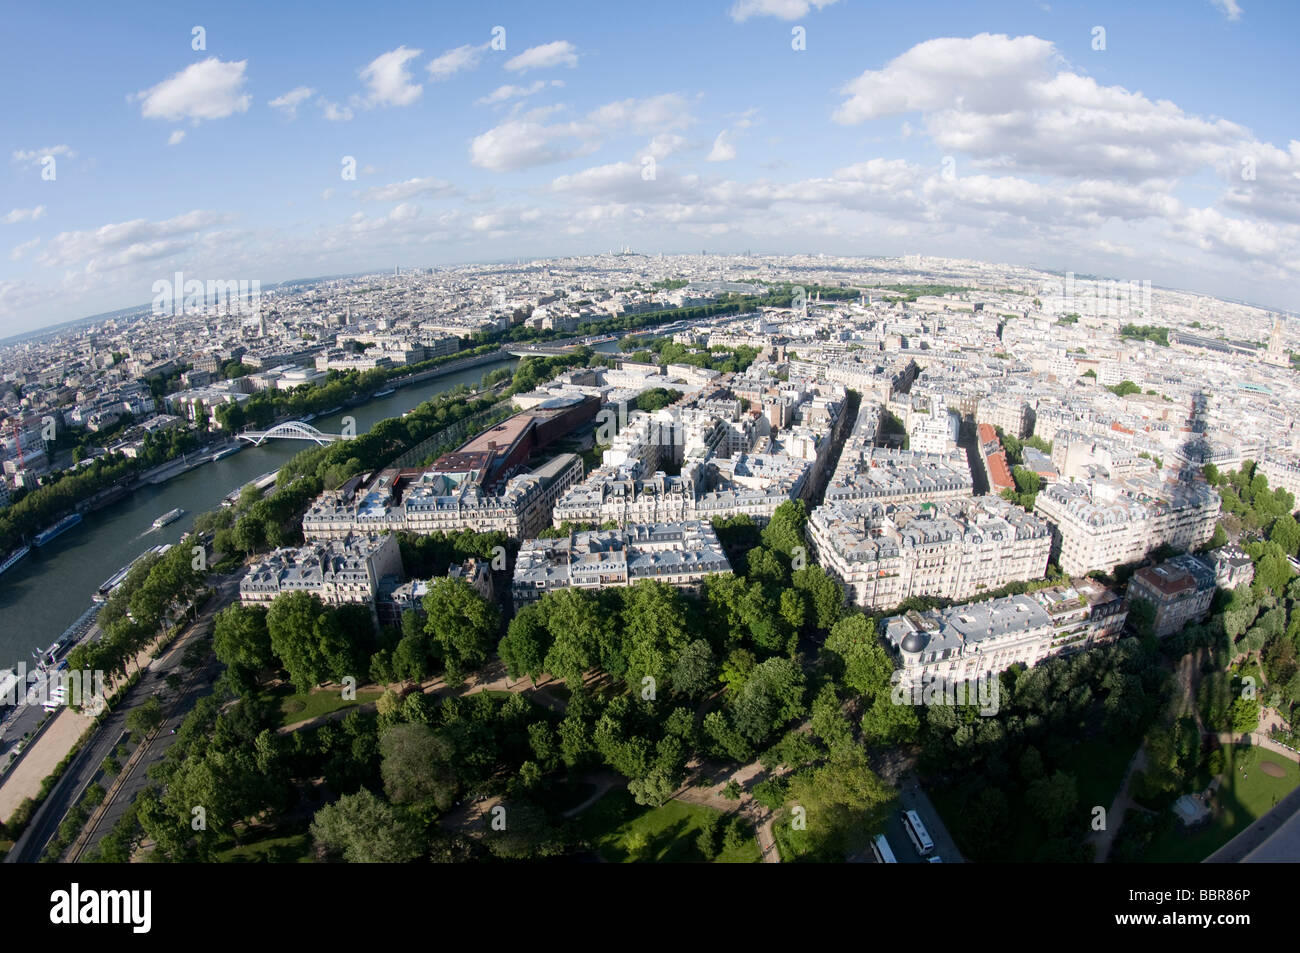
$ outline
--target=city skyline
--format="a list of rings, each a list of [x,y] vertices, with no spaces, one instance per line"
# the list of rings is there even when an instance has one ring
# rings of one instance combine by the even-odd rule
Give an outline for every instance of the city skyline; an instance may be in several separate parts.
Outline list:
[[[860,3],[742,2],[698,10],[657,9],[642,21],[612,21],[597,4],[549,15],[512,5],[431,14],[407,5],[339,35],[281,13],[264,13],[251,31],[248,7],[200,17],[175,12],[112,23],[88,8],[85,34],[63,37],[36,10],[14,11],[15,34],[33,37],[10,61],[9,104],[41,103],[36,112],[14,108],[0,234],[0,323],[13,335],[149,301],[153,282],[180,270],[204,279],[276,282],[322,275],[593,253],[626,246],[651,253],[902,255],[988,260],[1152,282],[1286,310],[1300,265],[1300,147],[1286,123],[1285,86],[1254,70],[1261,58],[1280,62],[1295,13],[1275,3],[1169,2],[1137,13],[1109,3],[1074,12],[1040,4],[930,4],[934,17],[869,8]],[[1230,90],[1214,82],[1202,66],[1213,58],[1236,78]],[[88,81],[124,53],[128,63],[105,84]],[[57,81],[35,66],[56,63]]]

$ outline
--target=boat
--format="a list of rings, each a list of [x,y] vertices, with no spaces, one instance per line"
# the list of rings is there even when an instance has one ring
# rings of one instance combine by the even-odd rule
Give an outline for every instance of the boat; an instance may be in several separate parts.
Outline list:
[[[229,447],[216,453],[212,457],[212,462],[216,462],[238,452],[243,449],[243,444],[236,444],[235,446]]]
[[[29,553],[31,548],[28,544],[23,546],[11,553],[0,565],[0,574],[11,568],[19,561]]]
[[[300,422],[305,423],[309,423],[317,418],[317,414],[313,413],[308,413],[308,414],[300,418]]]
[[[375,399],[388,397],[392,395],[396,392],[396,388],[387,388],[377,392],[373,396]]]
[[[176,508],[171,510],[154,520],[152,525],[153,529],[159,529],[181,518],[186,511],[182,508]]]
[[[33,543],[38,547],[42,546],[73,527],[81,523],[83,518],[80,513],[71,513],[50,527],[36,534]]]
[[[102,584],[92,596],[92,600],[98,603],[106,603],[111,596],[122,584],[133,568],[144,559],[152,555],[156,554],[161,556],[171,549],[171,543],[152,547],[139,555],[126,566],[121,568]]]
[[[338,412],[342,410],[342,406],[334,406],[318,413],[316,416],[321,417],[327,416]]]

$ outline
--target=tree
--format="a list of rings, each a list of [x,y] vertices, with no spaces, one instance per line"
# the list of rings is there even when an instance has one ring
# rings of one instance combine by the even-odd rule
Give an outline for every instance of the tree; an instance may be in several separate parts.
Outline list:
[[[316,843],[323,848],[340,851],[349,863],[403,863],[412,861],[422,853],[415,826],[406,816],[363,787],[357,794],[345,795],[336,802],[322,807],[315,816],[310,829]]]
[[[821,566],[814,565],[792,573],[792,581],[794,588],[807,594],[811,607],[811,614],[815,627],[824,631],[828,630],[838,622],[843,609],[844,593],[839,583],[825,572]]]
[[[763,545],[789,557],[793,557],[796,547],[804,547],[804,528],[807,518],[806,506],[803,500],[788,500],[777,507],[768,523],[763,529],[761,534]]]
[[[887,653],[877,640],[874,623],[868,615],[856,614],[846,617],[834,625],[824,644],[824,648],[838,658],[843,667],[842,682],[848,688],[866,697],[873,697],[881,693],[888,693],[893,665]]]
[[[503,830],[489,829],[484,836],[484,842],[493,855],[505,859],[523,859],[553,855],[563,850],[564,844],[561,834],[551,828],[544,810],[533,802],[520,800],[505,804],[505,826]]]
[[[805,712],[803,700],[804,678],[802,671],[790,659],[773,658],[757,665],[732,703],[736,730],[753,744],[762,744],[778,727]]]
[[[1260,705],[1258,700],[1253,698],[1238,698],[1233,704],[1231,710],[1231,717],[1233,730],[1240,733],[1248,733],[1256,731],[1259,726]]]
[[[597,663],[600,657],[602,643],[610,626],[610,620],[600,612],[596,599],[584,590],[566,588],[545,596],[542,603],[545,611],[547,627],[553,640],[545,660],[545,671],[565,681],[571,688],[580,684],[586,671]]]
[[[537,605],[523,607],[510,622],[506,636],[502,638],[498,648],[499,654],[506,667],[507,674],[514,680],[528,675],[536,685],[537,678],[545,671],[545,657],[554,641],[547,627],[544,613]]]
[[[623,590],[622,628],[627,664],[627,678],[636,688],[646,676],[666,683],[673,666],[689,641],[685,608],[681,594],[676,588],[654,580],[642,580]]]
[[[499,615],[496,607],[481,596],[466,580],[459,578],[442,578],[430,586],[424,602],[427,617],[426,630],[441,647],[449,681],[459,681],[464,673],[482,665],[486,660],[499,624]]]
[[[451,762],[455,752],[450,742],[434,733],[427,724],[396,724],[380,738],[381,770],[386,793],[394,803],[405,804],[429,800],[442,812],[452,806],[459,791],[459,781]]]
[[[841,701],[833,683],[827,682],[820,689],[811,706],[811,727],[814,734],[831,750],[843,745],[851,744],[853,740],[853,733],[851,725],[843,713]]]
[[[716,667],[712,650],[708,642],[702,639],[698,639],[687,644],[678,657],[670,676],[669,685],[673,692],[693,698],[700,696],[709,690],[715,683]]]
[[[1028,802],[1037,816],[1043,819],[1051,830],[1060,831],[1070,819],[1078,804],[1077,784],[1074,775],[1058,770],[1049,777],[1043,777],[1029,785],[1027,791]]]
[[[214,620],[213,633],[213,649],[218,659],[229,666],[238,665],[253,671],[260,671],[271,667],[275,659],[267,626],[267,610],[259,606],[246,606],[236,603],[219,612]]]
[[[1279,546],[1285,554],[1295,556],[1300,549],[1300,526],[1292,514],[1288,513],[1275,521],[1269,533],[1269,541]]]
[[[300,693],[323,681],[355,673],[360,667],[356,654],[336,614],[328,609],[311,593],[298,591],[277,596],[267,613],[266,622],[273,652],[289,674],[290,680]]]
[[[871,706],[864,715],[861,724],[864,740],[885,747],[916,741],[919,734],[920,724],[915,707],[910,704],[895,704],[890,692],[882,691],[875,695]]]
[[[142,737],[162,724],[164,716],[161,702],[156,696],[152,696],[141,705],[132,710],[128,715],[126,721],[128,729]]]
[[[803,830],[793,829],[788,818],[780,818],[775,826],[796,858],[813,860],[843,861],[848,853],[865,848],[872,832],[880,829],[886,805],[894,793],[870,770],[864,751],[857,745],[836,750],[825,764],[809,771],[797,772],[791,777],[789,799],[804,809],[807,823]]]

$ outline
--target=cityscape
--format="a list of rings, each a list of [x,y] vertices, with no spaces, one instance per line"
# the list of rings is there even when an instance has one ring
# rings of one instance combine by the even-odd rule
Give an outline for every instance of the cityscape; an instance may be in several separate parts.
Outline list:
[[[10,258],[0,275],[0,850],[6,863],[783,863],[1244,864],[1300,861],[1300,225],[1300,149],[1253,114],[1217,119],[1221,104],[1190,83],[1181,100],[1110,52],[1128,23],[1117,5],[1083,13],[989,14],[987,31],[910,22],[928,41],[874,39],[869,54],[817,53],[821,37],[861,22],[857,0],[738,0],[709,13],[709,30],[773,34],[769,56],[818,56],[818,122],[861,126],[850,165],[828,132],[837,172],[774,164],[755,181],[721,169],[781,125],[760,84],[742,102],[729,82],[692,96],[693,72],[590,111],[578,91],[588,62],[613,71],[614,43],[543,40],[536,19],[475,21],[469,46],[396,48],[354,71],[369,94],[275,88],[255,49],[220,39],[219,16],[181,32],[169,78],[127,99],[132,118],[175,120],[168,162],[221,122],[233,144],[258,110],[298,129],[394,121],[407,106],[460,121],[437,97],[476,74],[480,126],[458,180],[447,162],[369,148],[372,184],[335,168],[327,204],[386,190],[387,218],[351,213],[314,258],[247,212],[238,196],[207,218],[173,202],[165,174],[147,217],[88,229],[69,180],[97,175],[91,124],[75,146],[14,150],[15,201]],[[1209,0],[1178,5],[1204,35],[1295,29],[1295,12]],[[1198,209],[1182,182],[1228,164],[1222,199]],[[1055,125],[1091,110],[1096,150]],[[483,185],[480,177],[538,169],[546,185]],[[561,194],[565,213],[523,205],[529,188]],[[1108,150],[1102,110],[1137,132]],[[932,170],[894,154],[929,137]],[[1232,181],[1244,149],[1259,175]],[[782,202],[805,206],[782,228]],[[640,145],[606,156],[621,135]]]

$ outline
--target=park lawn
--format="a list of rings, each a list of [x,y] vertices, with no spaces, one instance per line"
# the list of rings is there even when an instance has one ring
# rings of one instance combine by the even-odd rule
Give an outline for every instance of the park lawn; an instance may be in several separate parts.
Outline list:
[[[1093,807],[1099,805],[1109,810],[1118,792],[1129,763],[1141,743],[1141,735],[1115,741],[1097,737],[1077,743],[1071,750],[1071,762],[1063,769],[1075,776],[1078,795],[1077,813],[1082,824],[1091,822]],[[998,861],[1030,863],[1034,861],[1045,840],[1043,827],[1026,801],[1024,786],[1018,783],[1002,791],[1008,800],[1010,828],[1005,846],[999,852]],[[963,853],[970,856],[962,825],[964,805],[955,788],[929,788],[926,792]]]
[[[1114,742],[1104,739],[1091,739],[1075,745],[1071,750],[1072,765],[1070,769],[1076,778],[1079,807],[1091,817],[1092,807],[1100,805],[1108,811],[1120,789],[1126,770],[1142,743],[1142,735],[1137,734]]]
[[[292,695],[286,693],[281,702],[282,724],[286,726],[317,717],[345,708],[351,707],[376,700],[383,694],[381,689],[358,689],[355,700],[345,700],[339,688],[314,690],[306,694]]]
[[[232,847],[217,854],[217,860],[221,863],[315,863],[315,858],[311,835],[306,831],[295,834],[276,837],[269,837]]]
[[[1198,863],[1223,846],[1270,810],[1282,798],[1300,785],[1300,769],[1294,761],[1262,748],[1258,752],[1259,759],[1270,761],[1283,769],[1284,777],[1274,778],[1267,775],[1254,763],[1245,776],[1235,764],[1238,747],[1225,747],[1224,781],[1215,796],[1218,807],[1217,814],[1203,827],[1189,833],[1184,832],[1180,824],[1153,839],[1142,859],[1151,862]]]
[[[638,805],[627,789],[614,789],[580,815],[576,821],[579,832],[605,860],[613,862],[649,862],[664,863],[701,862],[705,859],[696,846],[696,840],[707,815],[721,813],[707,807],[671,800],[657,809]],[[756,838],[750,838],[740,848],[722,851],[715,861],[725,863],[757,863],[762,859]],[[630,835],[644,835],[647,845],[633,856],[624,844]]]

